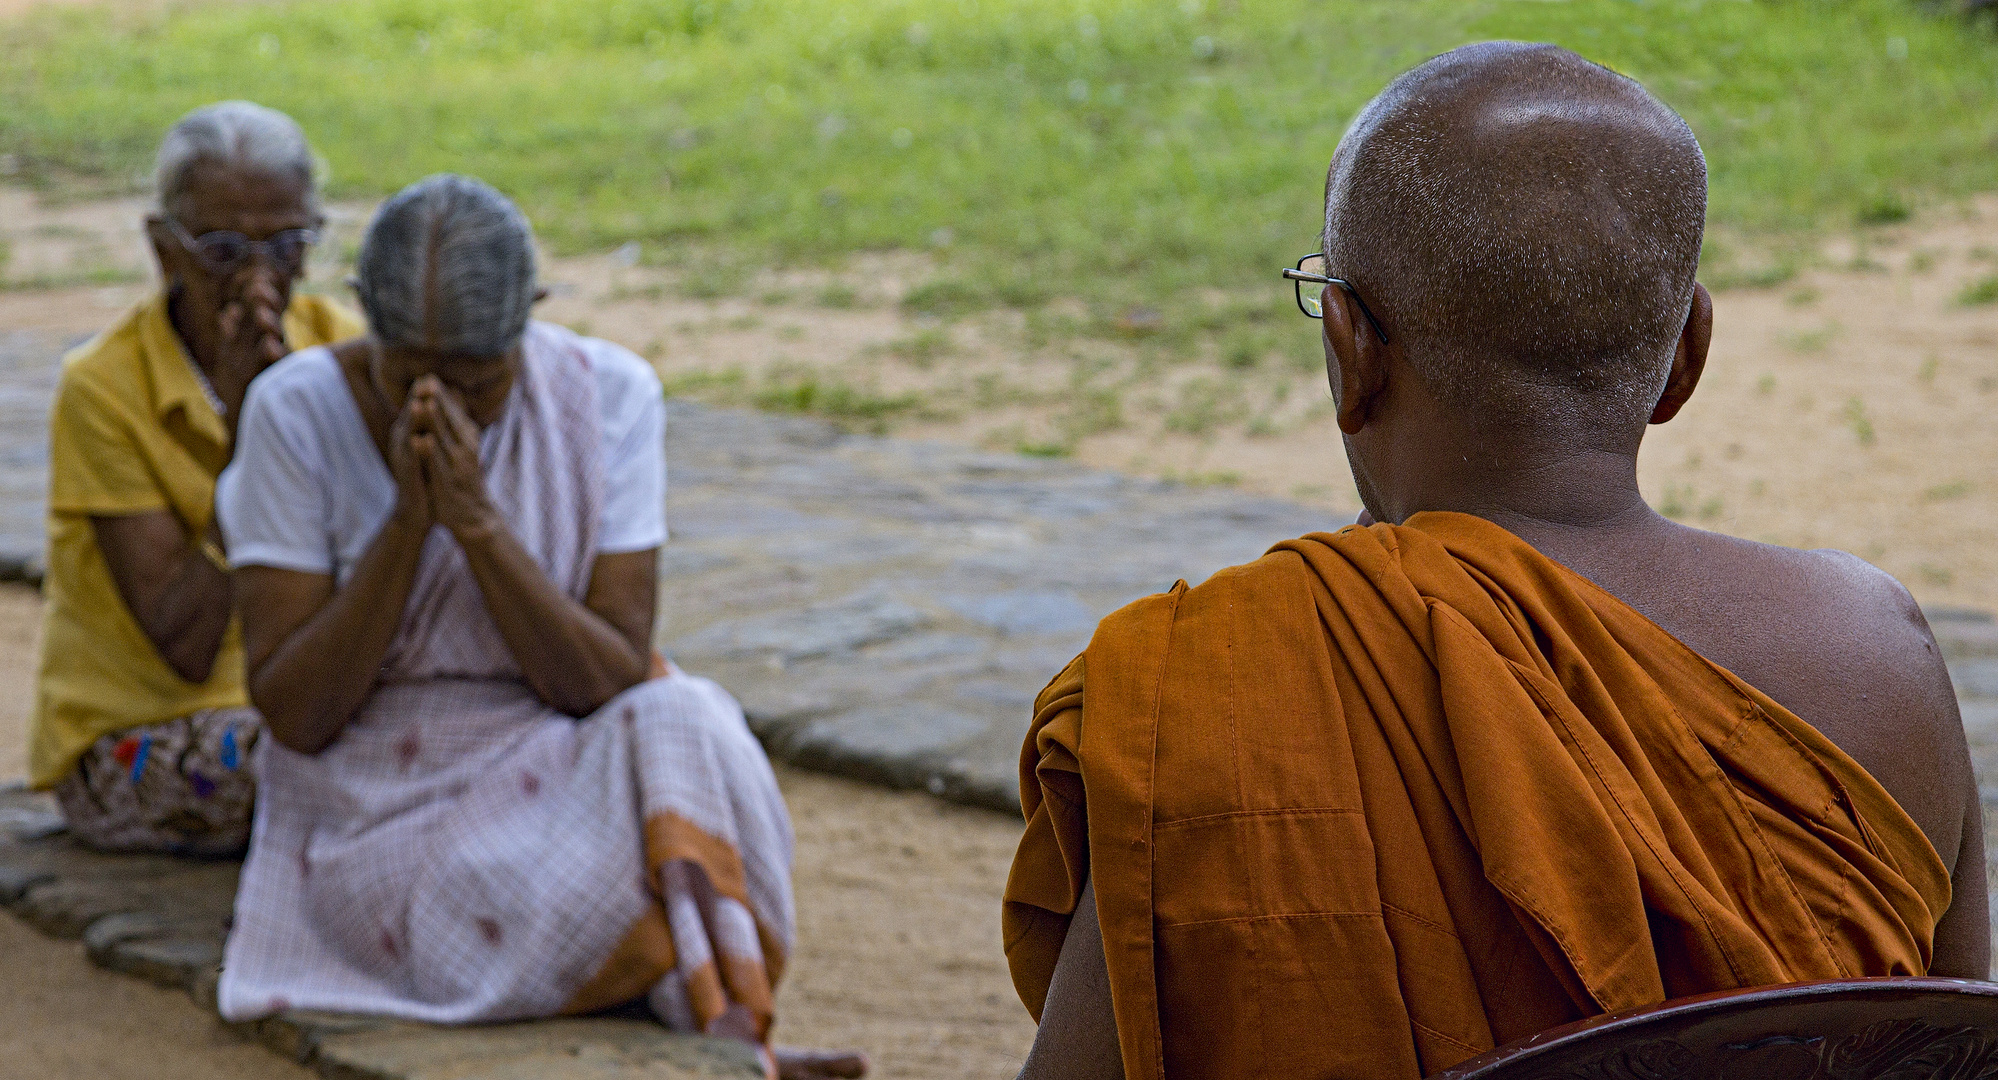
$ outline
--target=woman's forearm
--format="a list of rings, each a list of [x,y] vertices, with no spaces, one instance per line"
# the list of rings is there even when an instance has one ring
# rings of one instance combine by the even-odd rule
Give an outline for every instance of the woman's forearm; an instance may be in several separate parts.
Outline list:
[[[353,575],[308,619],[294,631],[251,673],[249,690],[269,729],[283,745],[304,753],[318,753],[334,741],[368,696],[398,627],[411,590],[427,527],[413,526],[391,516],[356,566]]]
[[[571,716],[584,717],[646,677],[650,658],[601,616],[557,589],[518,540],[502,525],[495,524],[476,535],[460,535],[460,541],[489,611],[531,687],[550,706]]]

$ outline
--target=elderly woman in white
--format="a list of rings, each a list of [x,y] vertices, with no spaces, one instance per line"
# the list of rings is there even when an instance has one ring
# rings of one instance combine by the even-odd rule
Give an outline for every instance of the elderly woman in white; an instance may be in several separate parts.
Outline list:
[[[527,317],[537,294],[530,227],[503,195],[476,181],[446,174],[414,184],[382,206],[360,253],[356,288],[372,328],[366,339],[292,354],[257,379],[246,401],[235,462],[222,479],[217,503],[237,575],[251,692],[273,738],[260,749],[263,787],[219,992],[224,1016],[241,1020],[293,1008],[373,1013],[447,1023],[592,1011],[643,997],[670,1027],[739,1037],[767,1047],[774,986],[793,941],[790,823],[769,766],[733,699],[716,684],[669,669],[651,678],[657,551],[664,538],[663,400],[655,375],[631,352]],[[763,1051],[785,1076],[860,1075],[859,1055]]]

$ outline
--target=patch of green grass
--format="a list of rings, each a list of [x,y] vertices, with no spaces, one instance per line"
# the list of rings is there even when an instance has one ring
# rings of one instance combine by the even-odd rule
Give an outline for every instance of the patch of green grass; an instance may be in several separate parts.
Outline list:
[[[1767,264],[1739,267],[1726,263],[1713,267],[1703,266],[1700,278],[1711,289],[1754,288],[1769,288],[1784,284],[1794,278],[1799,271],[1795,259],[1781,258]]]
[[[1863,401],[1859,398],[1855,397],[1848,399],[1842,413],[1842,417],[1861,445],[1870,446],[1877,441],[1877,433],[1873,423],[1867,413]]]
[[[998,372],[982,372],[973,377],[970,397],[972,405],[977,409],[988,410],[1010,405],[1031,405],[1039,402],[1040,396],[1032,389],[1010,381]]]
[[[914,394],[885,396],[834,378],[807,375],[793,380],[772,382],[756,392],[750,401],[758,407],[770,411],[818,415],[876,433],[885,433],[889,420],[916,411],[921,406],[921,398]]]
[[[1278,349],[1281,340],[1275,332],[1261,327],[1248,326],[1238,328],[1225,335],[1220,344],[1220,360],[1225,367],[1236,370],[1248,370],[1258,367],[1265,357]]]
[[[840,310],[852,309],[859,306],[859,295],[855,289],[842,283],[834,282],[825,286],[816,293],[815,301],[819,307]]]
[[[1029,275],[1009,272],[995,272],[977,275],[940,277],[913,287],[902,298],[901,307],[912,314],[954,319],[996,306],[1030,309],[1045,303],[1051,296],[1046,285]]]
[[[1970,481],[1960,479],[1926,488],[1922,493],[1923,500],[1928,502],[1949,501],[1965,497],[1972,492],[1973,486]]]
[[[1555,41],[1636,77],[1685,114],[1710,156],[1713,222],[1746,235],[1886,220],[1919,201],[1998,187],[1998,37],[1907,0],[1646,0],[1527,4],[1485,0],[1180,0],[593,0],[274,0],[270,3],[42,8],[10,26],[0,46],[0,148],[25,180],[128,188],[145,171],[164,126],[193,105],[243,96],[292,112],[327,159],[336,197],[376,197],[433,171],[479,174],[518,199],[556,251],[701,242],[771,264],[893,248],[927,251],[959,282],[1003,280],[919,297],[935,308],[1027,307],[1053,295],[1160,307],[1192,287],[1285,290],[1274,271],[1315,245],[1324,164],[1353,112],[1398,71],[1465,40],[1507,37]],[[744,285],[727,273],[690,275],[690,295],[723,295]],[[1788,277],[1783,263],[1738,282]]]
[[[684,273],[678,283],[680,293],[692,299],[714,299],[739,293],[749,281],[750,273],[746,265],[729,262],[702,260]]]
[[[1693,484],[1668,484],[1663,498],[1656,507],[1657,511],[1664,516],[1678,520],[1693,518],[1703,521],[1712,522],[1722,517],[1724,512],[1724,501],[1718,496],[1710,496],[1701,500]]]
[[[1120,393],[1114,389],[1105,387],[1090,388],[1075,385],[1066,396],[1066,406],[1057,420],[1057,424],[1070,443],[1092,435],[1121,428],[1125,424]]]
[[[1813,330],[1782,333],[1779,337],[1784,345],[1793,351],[1801,353],[1813,353],[1825,350],[1838,333],[1839,327],[1834,323]]]
[[[1240,387],[1236,382],[1203,376],[1188,380],[1179,387],[1177,406],[1165,416],[1164,425],[1167,430],[1197,436],[1207,435],[1219,427],[1242,420],[1247,411]]]
[[[1956,300],[1959,305],[1968,306],[1980,306],[1998,302],[1998,274],[1989,274],[1967,284],[1957,293]]]
[[[1667,485],[1663,498],[1656,506],[1657,512],[1666,517],[1678,520],[1690,516],[1694,492],[1691,485]]]
[[[1015,452],[1028,457],[1045,458],[1065,458],[1073,455],[1074,449],[1072,444],[1056,442],[1044,442],[1022,441],[1015,444]]]
[[[1855,218],[1860,225],[1883,225],[1904,222],[1912,216],[1912,207],[1896,193],[1881,193],[1862,201],[1855,211]]]
[[[887,352],[912,364],[920,369],[926,370],[934,366],[936,361],[954,351],[954,346],[948,331],[940,327],[921,328],[911,335],[889,342],[884,348]]]
[[[662,384],[665,395],[669,397],[732,397],[740,393],[746,382],[745,372],[738,366],[716,370],[698,370],[670,373],[662,376]]]
[[[990,306],[993,300],[990,290],[973,281],[951,278],[940,278],[914,287],[905,294],[901,302],[903,309],[913,314],[950,318],[959,317]]]

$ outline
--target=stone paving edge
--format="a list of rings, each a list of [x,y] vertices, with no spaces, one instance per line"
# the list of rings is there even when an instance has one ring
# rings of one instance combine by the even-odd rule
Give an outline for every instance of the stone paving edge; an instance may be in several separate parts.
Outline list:
[[[215,1013],[226,914],[233,899],[236,864],[228,860],[184,860],[90,852],[71,842],[46,797],[15,788],[0,788],[0,906],[51,938],[82,941],[88,959],[99,967],[187,993],[205,1012]],[[652,1020],[602,1016],[463,1027],[439,1027],[371,1017],[295,1012],[229,1026],[271,1050],[332,1080],[756,1080],[764,1076],[754,1054],[744,1043],[669,1032]]]

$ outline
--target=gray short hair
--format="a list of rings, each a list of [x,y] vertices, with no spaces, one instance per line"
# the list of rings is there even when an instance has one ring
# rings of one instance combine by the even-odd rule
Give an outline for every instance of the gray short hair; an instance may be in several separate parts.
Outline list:
[[[160,211],[177,218],[197,166],[214,163],[247,165],[275,173],[293,173],[305,181],[310,191],[315,179],[315,161],[305,134],[296,122],[282,112],[245,101],[225,101],[198,108],[183,117],[169,129],[158,150],[155,167],[155,185]]]
[[[358,257],[356,290],[374,334],[385,343],[436,350],[455,355],[494,356],[512,349],[524,333],[536,293],[532,228],[517,207],[497,190],[473,178],[444,173],[411,184],[382,205],[368,231]]]

